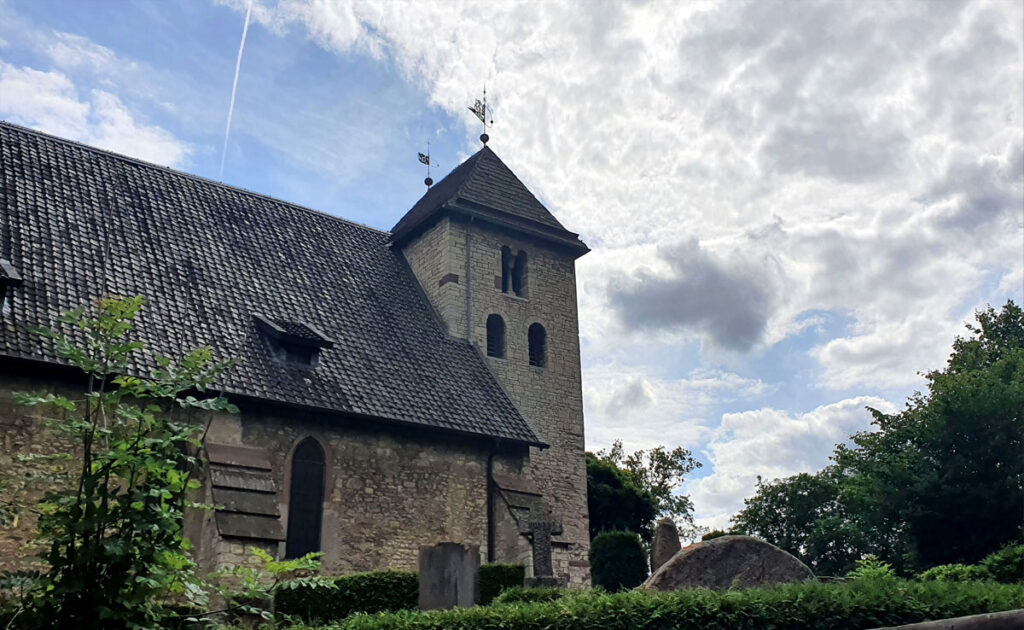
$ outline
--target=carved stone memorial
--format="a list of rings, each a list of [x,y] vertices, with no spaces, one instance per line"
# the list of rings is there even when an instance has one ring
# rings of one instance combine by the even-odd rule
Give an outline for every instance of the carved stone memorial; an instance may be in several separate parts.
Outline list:
[[[552,557],[552,535],[561,534],[562,528],[560,523],[552,520],[536,520],[528,523],[526,533],[530,536],[532,547],[533,571],[533,577],[527,578],[525,584],[529,587],[548,587],[565,586],[564,581],[553,574]]]

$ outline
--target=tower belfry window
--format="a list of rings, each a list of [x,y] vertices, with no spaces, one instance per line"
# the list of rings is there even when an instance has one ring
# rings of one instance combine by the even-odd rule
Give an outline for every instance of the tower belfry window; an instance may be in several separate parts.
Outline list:
[[[500,315],[492,314],[488,316],[486,324],[487,332],[487,340],[486,347],[487,355],[492,357],[501,358],[505,358],[505,324]]]
[[[532,323],[528,330],[529,362],[530,366],[543,367],[546,365],[546,332],[543,326],[538,323]]]
[[[517,254],[513,254],[509,246],[503,246],[501,252],[501,263],[502,273],[501,288],[503,293],[511,293],[520,297],[526,297],[527,277],[527,253],[521,249]]]

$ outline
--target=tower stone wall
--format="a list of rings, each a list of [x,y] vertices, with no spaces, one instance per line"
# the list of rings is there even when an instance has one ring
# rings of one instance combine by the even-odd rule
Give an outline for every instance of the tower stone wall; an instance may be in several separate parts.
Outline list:
[[[452,335],[469,339],[486,356],[487,319],[492,313],[501,316],[505,324],[505,357],[486,357],[488,365],[536,433],[550,446],[546,449],[530,448],[529,474],[563,526],[563,534],[554,538],[554,574],[568,576],[571,585],[589,584],[589,531],[587,506],[582,393],[574,256],[538,239],[495,228],[484,222],[445,217],[403,247],[403,254]],[[523,297],[501,291],[501,247],[527,254],[526,290]],[[527,330],[532,323],[540,323],[546,331],[546,364],[542,367],[530,366]]]

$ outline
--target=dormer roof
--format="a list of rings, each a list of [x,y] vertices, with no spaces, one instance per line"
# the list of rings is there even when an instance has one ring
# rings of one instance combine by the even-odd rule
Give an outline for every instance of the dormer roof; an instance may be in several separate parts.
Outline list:
[[[458,166],[436,185],[429,189],[392,229],[392,240],[397,244],[401,244],[433,225],[441,217],[453,214],[468,216],[535,237],[568,249],[577,257],[590,250],[579,238],[577,234],[567,230],[487,145],[482,149]]]

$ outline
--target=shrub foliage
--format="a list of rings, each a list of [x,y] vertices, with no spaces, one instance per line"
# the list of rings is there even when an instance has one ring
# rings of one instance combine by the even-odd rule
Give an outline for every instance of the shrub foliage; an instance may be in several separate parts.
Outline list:
[[[525,565],[517,564],[487,563],[481,566],[479,570],[479,592],[480,596],[479,603],[485,605],[490,603],[504,591],[508,589],[517,587],[522,588],[524,583],[525,573]]]
[[[647,559],[639,536],[632,532],[617,531],[615,532],[604,532],[596,536],[592,541],[589,555],[593,584],[609,591],[617,591],[638,586],[647,578]]]
[[[189,504],[189,496],[200,484],[190,476],[201,464],[199,453],[204,428],[197,412],[238,412],[225,398],[207,391],[233,363],[215,360],[211,348],[199,348],[177,361],[157,355],[151,361],[157,366],[148,377],[129,375],[129,366],[148,363],[136,357],[144,345],[131,339],[133,323],[144,303],[144,297],[100,299],[92,308],[78,308],[61,315],[59,330],[33,330],[51,342],[62,359],[86,373],[86,390],[81,397],[69,397],[49,392],[14,394],[15,404],[42,409],[50,429],[70,448],[60,453],[34,453],[20,457],[32,470],[20,484],[5,487],[45,490],[42,501],[33,502],[18,495],[1,497],[8,519],[16,523],[19,509],[37,514],[34,543],[47,569],[25,589],[14,617],[16,627],[99,629],[160,627],[170,608],[164,603],[176,600],[200,607],[206,605],[207,586],[196,576],[187,541],[182,536],[184,510]]]
[[[411,571],[387,570],[363,573],[358,573],[335,578],[331,589],[326,590],[316,585],[298,585],[275,592],[275,611],[280,614],[297,617],[307,622],[329,622],[343,619],[355,613],[374,613],[414,609],[418,606],[418,575]]]

